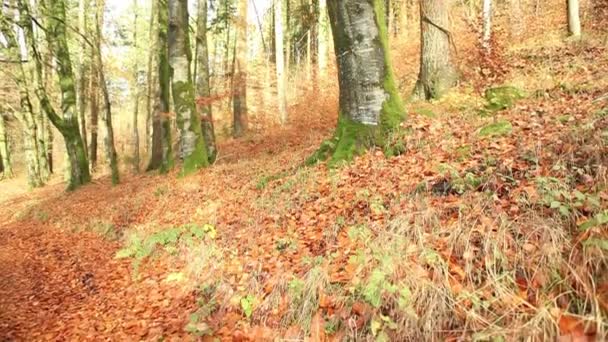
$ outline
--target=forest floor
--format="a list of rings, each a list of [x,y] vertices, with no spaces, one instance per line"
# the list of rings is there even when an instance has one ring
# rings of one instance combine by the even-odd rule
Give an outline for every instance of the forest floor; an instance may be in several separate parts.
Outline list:
[[[608,53],[605,43],[590,40],[579,43],[565,42],[532,50],[522,48],[508,51],[509,66],[499,83],[521,85],[517,97],[497,110],[474,86],[464,83],[439,102],[408,104],[408,119],[403,125],[404,135],[395,140],[403,154],[389,159],[376,149],[337,169],[299,166],[330,135],[335,124],[336,96],[313,97],[290,109],[299,119],[288,128],[273,130],[222,143],[217,164],[190,177],[148,174],[124,176],[121,185],[112,187],[107,176],[68,194],[61,182],[27,193],[20,192],[18,183],[3,181],[0,209],[0,340],[212,340],[212,336],[227,340],[343,340],[516,340],[523,337],[539,340],[592,341],[607,338],[608,284],[608,170]]]

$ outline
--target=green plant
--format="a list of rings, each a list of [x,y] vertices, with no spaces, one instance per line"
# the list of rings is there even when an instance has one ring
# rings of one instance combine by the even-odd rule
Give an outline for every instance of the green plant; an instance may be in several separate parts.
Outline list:
[[[240,299],[240,305],[243,312],[247,318],[250,318],[253,313],[255,304],[256,304],[256,298],[252,295],[248,295]]]
[[[501,120],[494,123],[485,126],[480,129],[479,135],[485,137],[497,137],[507,135],[512,132],[512,126],[510,122],[506,120]]]

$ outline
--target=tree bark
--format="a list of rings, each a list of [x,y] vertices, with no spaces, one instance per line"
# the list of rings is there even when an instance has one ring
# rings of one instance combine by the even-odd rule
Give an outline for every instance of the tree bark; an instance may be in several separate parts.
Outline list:
[[[277,96],[279,116],[280,123],[283,125],[287,123],[288,116],[287,111],[286,86],[284,58],[283,39],[282,16],[282,9],[281,4],[282,0],[274,0],[275,35],[276,47],[276,66],[277,88],[278,96]]]
[[[137,0],[133,0],[134,13],[133,30],[133,47],[134,53],[133,78],[133,88],[134,104],[132,122],[132,132],[133,162],[132,160],[134,173],[139,173],[140,156],[139,131],[138,123],[139,109],[140,93],[138,81],[139,77],[137,57],[138,53],[137,40],[137,33],[138,9]]]
[[[247,14],[248,0],[238,0],[236,23],[236,34],[235,59],[233,84],[234,90],[232,99],[233,107],[233,137],[241,137],[248,129],[247,87],[247,38],[248,34],[247,29]]]
[[[78,105],[81,135],[83,139],[85,155],[88,155],[86,119],[86,98],[85,94],[87,93],[87,75],[90,71],[86,58],[86,54],[87,44],[82,43],[80,49],[79,55],[78,84],[77,90],[78,100]],[[89,5],[89,0],[79,0],[78,27],[79,34],[83,37],[87,37],[87,28]]]
[[[570,34],[574,37],[581,37],[581,29],[580,16],[579,12],[580,8],[579,0],[567,0],[568,8],[568,29]]]
[[[2,170],[0,170],[3,174],[3,178],[11,178],[14,176],[12,166],[10,145],[6,128],[5,118],[0,112],[0,165],[2,165]]]
[[[450,37],[448,13],[448,4],[446,0],[420,0],[421,43],[420,68],[417,82],[413,94],[414,98],[421,99],[438,99],[450,88],[455,84],[457,79],[456,72],[451,60],[450,51]]]
[[[104,67],[101,52],[101,42],[103,38],[101,28],[103,25],[105,4],[104,0],[97,1],[96,18],[96,57],[100,86],[102,92],[104,104],[104,113],[103,118],[106,130],[105,142],[104,145],[107,159],[109,163],[111,174],[112,184],[115,185],[120,182],[117,157],[114,140],[114,135],[112,118],[111,103],[105,77]]]
[[[199,99],[197,105],[198,113],[200,114],[202,125],[202,130],[205,140],[207,148],[207,152],[210,164],[214,162],[217,155],[217,151],[212,112],[212,108],[210,100],[211,91],[209,81],[209,63],[207,33],[207,0],[198,0],[197,26],[196,47],[196,58],[197,62],[196,75],[196,94]]]
[[[180,152],[183,159],[182,174],[189,174],[203,167],[207,167],[209,163],[205,141],[201,129],[201,121],[196,111],[195,96],[190,67],[191,59],[191,53],[189,41],[188,12],[187,0],[169,0],[169,38],[168,42],[169,48],[169,61],[172,71],[172,90],[174,106],[177,118],[178,127],[180,131]]]
[[[330,167],[340,162],[350,160],[356,155],[361,153],[371,146],[383,146],[386,153],[391,154],[390,138],[398,128],[405,115],[402,102],[396,88],[390,62],[387,39],[387,27],[385,21],[384,0],[343,0],[328,2],[329,15],[332,28],[338,72],[340,95],[339,104],[340,110],[337,128],[333,140],[324,143],[321,147],[306,163],[310,164],[330,157]]]
[[[482,15],[483,24],[482,31],[483,29],[482,38],[482,46],[487,53],[489,53],[491,49],[491,42],[492,28],[491,30],[492,22],[492,0],[483,0],[483,4]]]
[[[147,91],[146,101],[145,138],[145,155],[147,156],[151,154],[152,133],[151,130],[155,104],[152,99],[158,100],[155,96],[158,87],[157,76],[157,70],[156,66],[158,62],[158,17],[159,0],[152,0],[149,22],[149,41],[147,73],[146,79],[147,83],[146,91]]]
[[[47,16],[47,40],[50,50],[58,61],[57,66],[57,71],[61,93],[61,104],[62,118],[56,113],[47,94],[47,90],[43,87],[42,66],[42,60],[37,48],[37,43],[34,38],[34,32],[31,21],[27,22],[25,29],[27,41],[29,42],[33,58],[36,64],[35,81],[36,94],[40,102],[41,107],[47,115],[49,119],[62,135],[65,142],[69,165],[68,191],[90,182],[90,176],[87,158],[85,153],[84,144],[80,133],[76,108],[76,99],[75,80],[67,40],[65,5],[62,0],[48,0],[41,3]],[[30,12],[26,1],[19,0],[20,10],[24,17],[30,17]]]
[[[90,127],[91,133],[89,152],[91,169],[95,170],[97,166],[98,154],[98,138],[99,116],[99,73],[98,66],[92,62],[91,65],[90,84],[89,88],[90,108],[91,117],[90,118]],[[96,49],[91,49],[91,60],[94,61],[96,54]]]
[[[153,74],[154,80],[158,85],[155,89],[153,111],[152,140],[152,152],[150,162],[148,167],[148,171],[158,169],[161,173],[165,173],[174,167],[171,132],[171,123],[169,119],[170,105],[170,71],[168,49],[168,8],[167,4],[158,2],[157,8],[156,43],[158,47],[158,53],[155,61],[154,61],[157,72]]]

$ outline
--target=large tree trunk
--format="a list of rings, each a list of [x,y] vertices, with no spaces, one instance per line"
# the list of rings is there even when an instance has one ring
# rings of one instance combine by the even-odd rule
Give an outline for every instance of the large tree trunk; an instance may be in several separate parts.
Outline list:
[[[151,155],[152,132],[151,132],[154,108],[154,104],[153,100],[158,88],[156,63],[158,63],[158,44],[157,40],[158,34],[158,21],[157,17],[158,13],[159,1],[156,0],[152,1],[149,22],[149,40],[150,44],[148,48],[147,80],[146,92],[147,90],[146,103],[145,134],[145,155],[147,156]]]
[[[389,57],[383,0],[343,0],[328,2],[329,16],[331,21],[338,71],[340,94],[340,109],[338,123],[334,138],[326,143],[306,162],[313,163],[330,157],[330,165],[349,160],[372,146],[383,146],[386,153],[391,153],[390,138],[405,116],[403,105],[395,85]]]
[[[153,70],[157,70],[152,75],[153,79],[153,83],[157,83],[153,97],[152,149],[150,161],[147,170],[149,171],[159,169],[161,173],[167,172],[174,167],[171,132],[171,123],[168,116],[170,109],[170,71],[168,49],[168,6],[164,4],[161,6],[157,5],[157,23],[155,26],[155,42],[158,47],[158,53],[153,62],[154,66]]]
[[[13,171],[12,167],[10,146],[7,133],[5,121],[5,117],[0,112],[0,165],[2,165],[2,170],[0,170],[2,173],[4,178],[13,178]]]
[[[169,63],[173,72],[172,77],[172,90],[174,107],[180,132],[180,145],[183,162],[182,174],[188,174],[209,165],[209,161],[205,141],[201,131],[201,122],[196,110],[194,89],[190,67],[191,57],[189,40],[188,11],[187,0],[169,0]]]
[[[236,20],[236,34],[235,59],[233,85],[234,89],[232,101],[233,103],[233,136],[238,137],[242,136],[247,130],[248,126],[247,91],[247,12],[248,0],[238,0],[238,7]]]
[[[214,162],[217,155],[217,151],[212,113],[212,106],[210,100],[211,91],[209,81],[210,72],[209,67],[208,44],[207,39],[207,0],[198,0],[196,48],[196,58],[197,62],[196,75],[196,94],[199,99],[199,103],[197,105],[198,111],[201,117],[202,126],[202,130],[205,140],[207,148],[207,152],[210,164]]]
[[[285,72],[284,57],[283,40],[282,17],[282,11],[281,4],[282,0],[275,0],[274,3],[275,32],[276,48],[276,65],[277,87],[278,96],[277,96],[279,115],[280,123],[284,125],[287,123],[287,113],[286,86]]]
[[[581,27],[579,11],[580,7],[579,0],[567,0],[568,8],[568,29],[570,34],[575,37],[580,37],[581,33]]]
[[[97,2],[96,17],[96,58],[99,75],[99,80],[104,102],[104,113],[103,118],[106,130],[105,142],[104,145],[107,159],[109,163],[111,174],[112,184],[117,185],[120,180],[118,166],[117,155],[115,147],[113,125],[112,118],[111,103],[105,77],[104,67],[101,52],[101,42],[103,38],[101,28],[103,25],[103,18],[105,6],[105,1],[102,0]]]
[[[137,0],[133,0],[134,11],[133,32],[133,47],[134,53],[133,78],[133,92],[134,102],[132,126],[133,164],[133,171],[137,174],[139,171],[140,157],[139,148],[140,150],[139,141],[139,126],[138,122],[139,110],[140,93],[138,81],[139,77],[137,57],[138,53],[137,40],[137,31],[138,9]]]
[[[455,69],[452,63],[450,53],[450,37],[448,13],[448,9],[449,3],[445,0],[420,0],[421,43],[420,68],[418,79],[414,91],[414,97],[418,99],[436,99],[442,96],[445,91],[452,87],[455,83],[457,78]]]

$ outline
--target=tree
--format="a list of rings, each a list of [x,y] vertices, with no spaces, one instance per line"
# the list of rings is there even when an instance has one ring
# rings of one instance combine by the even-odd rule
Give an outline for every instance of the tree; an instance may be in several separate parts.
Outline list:
[[[209,68],[209,62],[207,36],[207,0],[198,0],[197,23],[196,48],[196,94],[199,100],[209,100],[211,93],[209,78],[210,73]],[[197,104],[198,112],[200,113],[202,124],[202,130],[205,140],[207,148],[207,152],[210,164],[214,162],[217,155],[217,150],[214,130],[211,103],[203,101]]]
[[[310,164],[330,157],[330,165],[349,160],[369,147],[376,146],[384,147],[387,153],[391,153],[390,138],[398,128],[405,115],[403,106],[396,87],[389,57],[383,0],[343,0],[328,2],[329,15],[331,23],[337,63],[340,94],[338,123],[333,139],[324,143],[306,163]]]
[[[182,174],[188,174],[209,165],[207,149],[201,128],[201,121],[196,111],[194,87],[190,68],[191,58],[191,53],[189,39],[188,12],[188,5],[187,0],[169,0],[169,33],[168,38],[169,54],[169,62],[172,72],[172,92],[175,112],[177,117],[177,122],[180,133],[180,145],[183,162]]]
[[[319,11],[318,20],[318,29],[317,33],[318,43],[317,48],[318,46],[318,65],[319,71],[322,77],[325,76],[326,71],[328,63],[329,51],[330,27],[328,18],[327,7],[327,0],[318,0]]]
[[[168,117],[170,109],[170,72],[168,48],[168,6],[166,1],[159,0],[153,8],[156,13],[157,22],[155,26],[155,44],[158,48],[158,54],[152,59],[153,69],[157,71],[149,75],[152,77],[152,83],[158,83],[153,92],[152,119],[152,143],[151,156],[147,171],[159,169],[162,174],[169,171],[174,165],[172,146],[171,129],[171,123]],[[154,14],[151,19],[154,20]]]
[[[483,30],[482,35],[482,46],[487,53],[489,53],[491,48],[491,36],[492,32],[491,28],[492,24],[492,0],[483,0],[482,18],[483,22],[482,29]]]
[[[58,115],[52,105],[44,85],[42,58],[38,49],[38,43],[35,38],[29,6],[26,1],[18,0],[18,6],[20,17],[19,24],[24,33],[23,40],[29,45],[30,53],[35,65],[34,72],[34,88],[42,109],[49,119],[62,135],[65,143],[69,166],[69,172],[68,189],[73,189],[90,181],[88,163],[79,129],[75,95],[75,78],[73,72],[67,40],[65,6],[64,1],[44,1],[40,3],[46,16],[46,38],[49,49],[57,60],[57,72],[61,94],[61,105],[62,117]],[[23,95],[24,104],[23,108],[27,108],[31,113],[31,102]],[[11,30],[3,30],[5,37],[11,35]]]
[[[247,93],[247,33],[247,14],[248,0],[237,0],[237,15],[235,20],[236,32],[235,58],[234,61],[234,74],[233,83],[234,87],[232,99],[233,105],[233,136],[238,137],[242,136],[247,130],[248,126]]]
[[[140,157],[139,150],[139,131],[138,123],[139,109],[140,93],[138,81],[139,79],[139,71],[137,57],[138,53],[137,38],[138,8],[137,0],[133,0],[133,9],[134,13],[133,28],[133,59],[133,91],[134,103],[132,125],[133,162],[133,169],[137,174],[139,171]]]
[[[78,86],[76,87],[78,100],[78,108],[81,134],[84,142],[85,155],[88,155],[86,119],[87,76],[90,72],[86,54],[87,50],[87,44],[81,44],[78,61]],[[78,32],[81,37],[86,37],[88,34],[88,22],[89,0],[79,0],[78,23]]]
[[[414,97],[418,99],[436,99],[442,96],[442,94],[456,83],[456,72],[451,59],[450,52],[451,34],[448,28],[449,23],[448,14],[448,3],[444,0],[420,0],[421,41],[420,68],[417,82],[414,91]]]
[[[277,87],[278,95],[277,100],[278,102],[279,116],[281,124],[286,124],[287,120],[287,115],[286,84],[285,65],[284,58],[283,37],[281,0],[274,0],[275,35],[276,47],[276,65]]]
[[[105,77],[104,66],[101,51],[101,42],[103,39],[101,28],[103,25],[105,4],[104,0],[98,0],[95,13],[96,17],[96,24],[95,47],[99,81],[104,101],[104,114],[103,119],[105,124],[106,132],[105,141],[106,157],[109,163],[111,173],[112,183],[115,185],[119,183],[119,174],[117,156],[114,141],[114,133],[112,119],[111,103],[106,81]]]
[[[4,178],[9,178],[13,177],[12,163],[10,155],[10,146],[7,133],[5,119],[3,113],[0,113],[0,164],[1,168],[0,171]]]
[[[581,27],[579,11],[579,0],[567,0],[568,10],[568,29],[570,34],[574,37],[580,37],[581,33]]]

